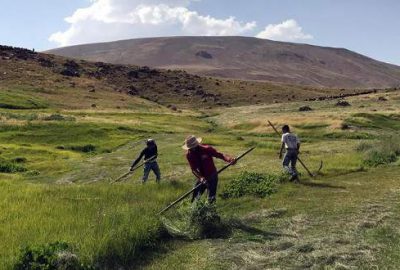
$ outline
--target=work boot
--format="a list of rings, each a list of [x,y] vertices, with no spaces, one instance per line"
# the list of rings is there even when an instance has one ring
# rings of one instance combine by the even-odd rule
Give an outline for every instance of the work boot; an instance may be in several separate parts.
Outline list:
[[[293,182],[296,183],[300,183],[300,180],[297,174],[296,176],[295,174]]]

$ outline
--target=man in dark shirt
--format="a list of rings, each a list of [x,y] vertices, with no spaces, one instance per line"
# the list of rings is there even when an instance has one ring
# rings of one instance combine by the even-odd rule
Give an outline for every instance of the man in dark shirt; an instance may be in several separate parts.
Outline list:
[[[156,180],[158,184],[159,183],[161,178],[161,175],[159,167],[157,161],[158,152],[156,142],[152,139],[148,139],[146,142],[147,147],[143,149],[139,156],[133,163],[131,167],[131,172],[134,168],[142,159],[144,157],[145,161],[144,168],[144,172],[142,180],[143,184],[147,181],[150,171],[153,171],[156,176]]]
[[[187,150],[186,157],[188,161],[191,168],[192,172],[198,180],[195,186],[203,184],[195,190],[193,193],[192,203],[195,199],[199,199],[206,189],[208,189],[208,201],[211,203],[215,202],[216,198],[216,194],[218,181],[218,177],[217,170],[213,161],[213,157],[221,159],[226,162],[234,164],[237,161],[231,157],[218,152],[217,150],[210,146],[201,144],[202,139],[192,135],[187,137],[184,144],[183,149]]]

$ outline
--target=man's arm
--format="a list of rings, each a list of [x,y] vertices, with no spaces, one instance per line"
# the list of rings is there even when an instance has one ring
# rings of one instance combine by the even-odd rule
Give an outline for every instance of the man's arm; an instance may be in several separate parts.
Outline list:
[[[139,156],[133,163],[131,167],[131,170],[133,170],[133,169],[140,161],[143,157],[145,153],[144,154],[144,149]]]
[[[209,154],[214,157],[225,161],[225,162],[234,164],[236,160],[236,159],[227,155],[225,155],[219,152],[214,148],[213,147],[209,147]]]
[[[156,144],[155,149],[155,153],[154,158],[155,160],[158,156],[158,149]]]
[[[283,141],[282,143],[279,154],[279,159],[282,159],[282,155],[285,145],[285,144]]]

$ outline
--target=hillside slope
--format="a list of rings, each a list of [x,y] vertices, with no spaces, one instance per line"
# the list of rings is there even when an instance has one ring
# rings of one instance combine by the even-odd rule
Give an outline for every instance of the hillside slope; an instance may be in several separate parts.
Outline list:
[[[142,66],[108,64],[101,62],[89,62],[82,60],[73,60],[63,57],[34,52],[24,49],[0,46],[0,94],[3,98],[7,91],[8,99],[21,99],[21,95],[27,94],[26,91],[42,100],[47,100],[59,107],[83,107],[87,108],[107,102],[107,107],[118,108],[126,108],[128,97],[151,101],[155,105],[167,106],[173,108],[211,108],[217,106],[242,105],[248,104],[267,103],[311,99],[322,99],[333,96],[354,94],[363,91],[328,89],[317,89],[286,85],[278,85],[265,82],[257,82],[222,80],[192,75],[183,71],[160,70]],[[116,97],[112,93],[118,93],[121,97],[116,100],[100,98],[100,94],[104,97],[111,96]],[[1,106],[18,106],[14,104],[6,103]],[[67,99],[71,102],[66,104]]]
[[[400,67],[380,62],[345,49],[313,46],[304,44],[287,43],[246,37],[170,37],[166,38],[157,38],[137,39],[103,43],[74,46],[50,50],[49,53],[95,61],[102,61],[117,64],[126,64],[145,65],[157,68],[172,69],[182,69],[194,74],[248,80],[272,81],[282,83],[308,85],[318,87],[351,88],[377,88],[396,87],[400,85]]]

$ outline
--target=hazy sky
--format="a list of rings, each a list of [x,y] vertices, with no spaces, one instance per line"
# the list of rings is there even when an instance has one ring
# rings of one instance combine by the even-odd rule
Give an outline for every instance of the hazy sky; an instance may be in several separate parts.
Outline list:
[[[396,0],[28,0],[0,0],[1,13],[0,20],[0,44],[32,48],[42,50],[60,46],[143,37],[181,35],[239,35],[336,47],[344,47],[383,61],[400,65],[400,1]]]

